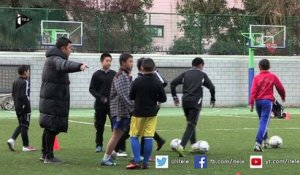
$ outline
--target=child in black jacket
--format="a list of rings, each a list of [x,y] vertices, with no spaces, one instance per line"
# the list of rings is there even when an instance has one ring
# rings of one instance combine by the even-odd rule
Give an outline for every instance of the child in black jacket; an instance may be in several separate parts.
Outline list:
[[[23,148],[21,149],[25,152],[35,151],[36,149],[30,146],[29,147],[28,131],[30,123],[31,110],[30,103],[30,92],[29,83],[28,79],[30,75],[29,66],[25,65],[21,65],[18,69],[19,78],[13,82],[12,96],[14,101],[15,109],[19,124],[15,130],[11,137],[7,142],[8,146],[11,151],[15,151],[15,142],[19,134],[21,133],[23,144]]]

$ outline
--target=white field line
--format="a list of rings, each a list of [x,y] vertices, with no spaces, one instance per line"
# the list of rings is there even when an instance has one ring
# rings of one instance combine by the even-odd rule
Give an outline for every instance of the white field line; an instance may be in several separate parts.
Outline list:
[[[257,130],[257,128],[218,128],[220,129],[216,128],[218,129],[199,129],[202,130],[221,131],[230,131],[247,130]],[[88,125],[94,125],[94,123],[88,122],[84,122],[72,120],[69,120],[69,122],[74,123]],[[162,132],[174,132],[178,131],[176,132],[184,131],[184,129],[167,130],[163,129],[157,129],[157,131]],[[300,130],[300,128],[294,127],[296,128],[270,128],[268,129],[275,130]],[[109,125],[105,125],[105,127],[112,127]]]
[[[94,123],[88,122],[83,122],[79,121],[69,120],[69,122],[74,123],[82,124],[89,125],[94,125]],[[107,127],[111,125],[105,125]]]
[[[242,116],[229,114],[225,114],[221,115],[221,114],[214,117],[226,117],[224,118],[228,117],[239,118],[255,119],[257,119],[257,117],[252,117]]]

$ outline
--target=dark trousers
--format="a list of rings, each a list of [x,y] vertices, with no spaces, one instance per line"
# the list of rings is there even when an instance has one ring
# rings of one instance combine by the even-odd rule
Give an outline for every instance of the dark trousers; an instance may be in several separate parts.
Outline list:
[[[109,115],[110,113],[109,108],[105,108],[101,109],[96,109],[95,111],[94,120],[94,124],[96,131],[96,136],[95,140],[96,146],[103,146],[103,134],[105,129],[105,125],[107,116],[108,114],[111,125],[111,129],[112,128],[112,124],[111,117]]]
[[[51,131],[47,129],[44,129],[42,137],[42,156],[45,158],[50,159],[54,157],[53,151],[53,147],[55,139],[55,136],[59,133],[57,132]]]
[[[17,112],[17,116],[19,124],[16,128],[11,137],[12,139],[16,140],[20,133],[21,133],[22,140],[24,148],[25,146],[26,148],[29,144],[28,131],[30,123],[30,116],[31,114],[29,113],[25,114],[21,114]]]
[[[187,121],[187,125],[184,133],[182,139],[181,144],[184,148],[190,139],[191,144],[197,143],[196,142],[196,135],[195,130],[197,123],[200,111],[200,109],[196,108],[184,108],[184,113]]]

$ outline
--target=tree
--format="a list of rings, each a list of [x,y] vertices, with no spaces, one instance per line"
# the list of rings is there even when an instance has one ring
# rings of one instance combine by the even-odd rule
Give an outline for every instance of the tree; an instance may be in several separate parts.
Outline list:
[[[241,33],[245,28],[245,24],[243,20],[246,19],[240,16],[245,12],[240,9],[227,9],[227,0],[187,0],[178,5],[178,11],[186,18],[180,23],[180,27],[184,30],[185,37],[193,43],[194,53],[201,53],[206,50],[209,54],[241,54],[244,50],[242,49],[244,45],[243,40]],[[205,46],[204,41],[207,41]]]
[[[99,3],[92,1],[89,2],[94,5],[92,5],[87,9],[83,11],[75,9],[72,13],[75,19],[80,21],[84,21],[85,48],[86,47],[93,51],[98,51],[102,52],[105,51],[116,52],[125,51],[134,53],[139,52],[144,52],[151,45],[152,41],[151,33],[147,29],[145,25],[147,15],[146,17],[145,9],[149,9],[152,5],[152,0],[103,0]]]
[[[110,51],[129,51],[133,53],[140,52],[144,52],[151,46],[152,40],[151,33],[147,29],[145,25],[147,17],[144,9],[149,9],[152,5],[152,0],[105,0],[101,1],[99,10],[101,10],[97,19],[100,27],[99,26],[101,50]]]
[[[174,45],[171,47],[169,49],[170,54],[194,54],[193,52],[194,48],[193,50],[193,45],[188,38],[184,37],[180,37],[180,38],[174,40]]]
[[[267,0],[243,0],[244,2],[246,11],[250,14],[253,14],[258,15],[264,17],[264,19],[262,22],[263,24],[274,25],[285,25],[286,23],[286,18],[287,16],[291,16],[300,15],[300,7],[299,0],[283,0],[285,1],[279,0],[275,0],[271,1]]]
[[[287,27],[289,54],[300,54],[300,18],[299,19],[300,11],[300,5],[299,0],[275,0],[271,1],[267,0],[243,0],[247,13],[251,15],[256,14],[262,17],[258,23],[268,25],[286,25]]]
[[[203,39],[206,38],[206,39],[213,38],[225,27],[229,20],[225,20],[222,17],[223,14],[226,14],[227,10],[226,5],[226,0],[186,0],[179,3],[177,8],[179,13],[185,18],[179,25],[179,26],[184,32],[185,37],[190,40],[193,44],[194,48],[194,53],[202,53],[203,47]]]
[[[228,9],[226,6],[226,1],[210,0],[185,0],[177,6],[179,11],[185,19],[180,24],[181,29],[184,30],[185,37],[190,40],[193,44],[195,52],[192,53],[201,53],[204,47],[203,43],[204,39],[208,39],[211,38],[213,43],[208,44],[213,44],[208,52],[211,54],[236,54],[247,53],[246,49],[242,50],[243,45],[245,49],[245,43],[244,39],[241,35],[241,33],[249,33],[249,24],[274,25],[284,25],[288,26],[288,33],[290,52],[295,53],[299,52],[300,38],[299,33],[300,35],[300,18],[296,17],[300,15],[300,7],[299,0],[272,0],[274,1],[266,0],[243,0],[246,9]],[[225,52],[227,48],[229,52]],[[281,53],[286,53],[286,50]]]
[[[61,11],[50,12],[45,9],[41,9],[40,7],[61,7],[57,0],[56,1],[46,0],[42,1],[38,0],[30,0],[32,1],[26,0],[23,1],[19,0],[5,0],[0,2],[0,6],[6,6],[9,8],[1,8],[0,11],[1,16],[0,21],[0,49],[3,50],[31,51],[38,49],[40,44],[40,21],[48,16],[57,19],[66,19],[65,13],[56,13]],[[29,17],[32,20],[20,28],[16,29],[15,22],[17,14],[23,14]]]
[[[32,8],[61,8],[64,3],[63,2],[65,1],[59,0],[42,0],[44,1],[38,0],[3,0],[0,2],[0,6],[3,7],[15,7]]]

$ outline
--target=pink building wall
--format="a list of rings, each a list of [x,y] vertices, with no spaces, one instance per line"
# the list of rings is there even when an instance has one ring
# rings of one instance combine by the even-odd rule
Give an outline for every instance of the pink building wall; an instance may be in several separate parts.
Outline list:
[[[227,7],[230,8],[244,9],[244,2],[243,4],[242,0],[227,0]]]
[[[180,17],[182,16],[176,15],[177,11],[176,9],[177,3],[181,1],[182,0],[153,0],[153,5],[151,9],[146,12],[150,13],[146,25],[157,25],[164,26],[164,37],[162,38],[157,37],[153,37],[153,46],[159,47],[157,51],[168,51],[169,49],[173,44],[174,39],[183,36],[184,34],[178,27],[178,23],[184,18]],[[227,0],[227,4],[228,8],[238,8],[243,9],[244,7],[242,0]],[[162,13],[160,14],[157,13]]]
[[[176,15],[177,11],[176,9],[177,1],[175,0],[154,0],[153,2],[153,6],[150,10],[146,11],[149,13],[147,24],[148,25],[155,25],[164,26],[164,35],[162,38],[158,37],[153,37],[153,46],[156,47],[156,51],[168,51],[169,49],[173,44],[174,39],[184,35],[183,34],[183,32],[178,29],[178,22],[179,22],[183,19],[181,15]]]

